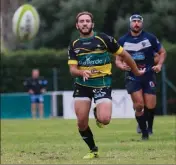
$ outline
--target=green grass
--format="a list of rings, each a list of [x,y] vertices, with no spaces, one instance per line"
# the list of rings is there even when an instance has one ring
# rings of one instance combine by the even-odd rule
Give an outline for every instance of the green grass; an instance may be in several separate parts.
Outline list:
[[[41,120],[1,120],[1,163],[4,164],[72,164],[176,164],[176,159],[175,154],[176,150],[175,135],[176,128],[175,127],[175,117],[156,117],[155,124],[154,134],[149,141],[140,141],[140,135],[136,134],[136,123],[134,119],[113,119],[109,126],[103,129],[97,128],[94,119],[90,120],[90,126],[94,134],[96,144],[99,146],[100,158],[91,160],[83,160],[82,157],[89,151],[88,148],[81,139],[77,131],[76,120],[51,119]]]

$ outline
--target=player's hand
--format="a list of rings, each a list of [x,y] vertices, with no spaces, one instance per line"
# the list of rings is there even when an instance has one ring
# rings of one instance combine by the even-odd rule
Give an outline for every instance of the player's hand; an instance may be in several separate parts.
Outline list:
[[[86,70],[82,71],[82,76],[84,81],[87,80],[88,80],[88,79],[91,75],[92,74],[90,70]]]
[[[146,68],[142,68],[144,69],[140,69],[135,73],[133,73],[137,76],[141,76],[146,72]]]
[[[33,90],[30,89],[28,92],[30,94],[34,94]]]
[[[154,66],[153,65],[152,69],[154,72],[159,73],[161,71],[162,65],[160,64],[158,64]]]
[[[45,93],[47,91],[45,89],[41,89],[41,93]]]

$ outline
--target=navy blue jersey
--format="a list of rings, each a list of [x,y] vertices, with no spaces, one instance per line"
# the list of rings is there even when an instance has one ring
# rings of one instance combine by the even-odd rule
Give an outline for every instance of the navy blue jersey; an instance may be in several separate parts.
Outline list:
[[[139,36],[132,36],[130,32],[120,38],[118,42],[132,57],[135,61],[139,69],[147,68],[146,69],[147,75],[149,72],[154,73],[151,68],[154,66],[154,54],[158,52],[162,46],[161,45],[157,38],[152,34],[144,31],[143,30]],[[126,78],[138,80],[142,77],[136,77],[131,71],[126,73]],[[145,74],[144,75],[145,77]]]
[[[29,92],[29,90],[33,90],[34,92],[34,94],[41,94],[41,89],[47,88],[46,87],[48,83],[48,81],[41,77],[35,79],[31,77],[27,79],[24,81],[24,85],[25,87]]]

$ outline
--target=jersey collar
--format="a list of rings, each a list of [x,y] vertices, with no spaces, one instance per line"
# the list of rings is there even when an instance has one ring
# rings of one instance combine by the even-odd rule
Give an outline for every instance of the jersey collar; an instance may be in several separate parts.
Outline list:
[[[142,32],[137,36],[133,36],[131,35],[131,31],[129,31],[128,35],[132,37],[133,38],[138,38],[144,33],[143,29]]]
[[[93,36],[86,38],[81,38],[81,37],[78,39],[84,41],[89,40],[93,38],[97,35],[97,32],[92,32],[94,33]]]

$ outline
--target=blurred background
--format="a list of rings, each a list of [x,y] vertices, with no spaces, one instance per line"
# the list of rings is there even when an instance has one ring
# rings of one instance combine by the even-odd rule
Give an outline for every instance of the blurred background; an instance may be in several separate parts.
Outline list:
[[[20,0],[1,0],[1,74],[1,81],[0,85],[1,99],[1,118],[9,118],[30,117],[30,106],[29,97],[24,88],[23,83],[24,80],[31,75],[31,70],[34,68],[38,68],[43,76],[47,79],[49,83],[47,88],[48,92],[45,97],[45,113],[46,117],[53,116],[53,106],[57,104],[54,116],[63,116],[62,91],[73,91],[73,78],[70,76],[67,63],[67,48],[70,41],[78,37],[79,35],[75,28],[75,17],[77,13],[85,10],[93,13],[95,22],[95,31],[101,31],[113,36],[117,39],[126,33],[129,27],[129,15],[136,13],[141,14],[144,18],[144,26],[145,30],[152,33],[157,36],[167,50],[167,59],[161,73],[157,74],[157,97],[158,95],[157,112],[158,115],[171,115],[176,114],[176,73],[174,68],[176,59],[176,0],[90,0]],[[19,6],[26,3],[30,3],[38,10],[41,22],[39,32],[35,38],[29,42],[20,42],[16,40],[12,32],[12,18],[14,13]],[[113,89],[124,89],[124,73],[113,66]],[[58,91],[55,95],[53,91]]]

